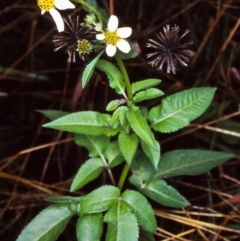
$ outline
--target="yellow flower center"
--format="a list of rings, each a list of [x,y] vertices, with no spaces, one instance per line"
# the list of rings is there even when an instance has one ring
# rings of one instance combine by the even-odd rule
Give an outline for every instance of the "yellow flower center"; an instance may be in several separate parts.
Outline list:
[[[117,34],[116,32],[108,31],[107,30],[104,34],[105,38],[105,41],[107,45],[112,45],[116,46],[117,42],[121,39]]]
[[[50,11],[53,7],[54,9],[54,0],[38,0],[38,6],[39,6],[41,10]]]
[[[80,52],[82,54],[88,54],[90,53],[92,49],[92,45],[88,40],[84,39],[79,41],[78,40],[77,51]]]

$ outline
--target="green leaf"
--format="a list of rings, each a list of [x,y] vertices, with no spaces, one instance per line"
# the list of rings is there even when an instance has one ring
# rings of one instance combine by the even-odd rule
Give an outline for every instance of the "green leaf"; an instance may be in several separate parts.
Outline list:
[[[154,136],[151,130],[146,121],[142,115],[138,107],[132,107],[126,114],[126,116],[128,120],[130,125],[136,134],[147,144],[152,148],[156,150],[157,150],[157,146],[156,145]]]
[[[132,92],[133,94],[141,90],[147,89],[157,85],[162,82],[161,81],[160,79],[147,79],[145,80],[139,81],[132,84],[131,86]]]
[[[134,102],[141,102],[141,101],[153,99],[163,95],[165,94],[160,90],[156,88],[151,88],[143,91],[141,91],[137,93],[136,94],[133,98]]]
[[[114,206],[108,211],[104,217],[104,221],[109,223],[108,224],[108,228],[106,236],[106,241],[128,241],[126,240],[137,241],[138,239],[138,226],[136,216],[130,211],[128,206],[124,205],[124,203],[120,202],[118,202],[118,204]]]
[[[59,203],[76,203],[78,204],[83,197],[82,196],[80,197],[64,196],[49,196],[51,197],[47,197],[45,200],[50,202]]]
[[[199,88],[194,88],[177,93],[167,97],[163,99],[161,104],[151,109],[149,113],[148,118],[151,123],[151,127],[155,130],[164,133],[173,132],[188,125],[190,122],[199,116],[204,112],[211,102],[216,88],[204,87]]]
[[[232,153],[218,152],[214,151],[196,150],[176,150],[163,154],[159,162],[158,171],[156,175],[159,178],[164,178],[183,175],[198,175],[207,172],[211,169],[236,156]]]
[[[105,51],[101,51],[86,67],[83,72],[82,80],[82,84],[83,88],[86,86],[92,75],[95,67],[99,59],[103,53]]]
[[[137,136],[135,133],[131,134],[127,134],[127,133],[123,131],[119,133],[118,140],[118,141],[121,152],[123,156],[130,166],[133,159],[134,155],[136,152],[138,144],[139,141]]]
[[[52,128],[54,129],[71,132],[79,134],[92,135],[104,135],[108,136],[115,135],[118,131],[118,129],[114,129],[111,125],[111,117],[112,116],[92,111],[82,111],[84,112],[79,112],[70,114],[62,117],[58,119],[44,125],[44,127]]]
[[[130,190],[126,190],[122,195],[122,201],[129,205],[132,210],[133,210],[137,217],[138,223],[146,230],[152,233],[154,233],[155,232],[157,227],[156,220],[154,216],[153,210],[147,200],[143,195],[138,192]]]
[[[124,159],[121,152],[117,141],[114,141],[109,144],[107,149],[105,150],[104,155],[108,162],[110,167],[114,167],[118,165],[124,161]]]
[[[127,100],[127,97],[125,93],[125,85],[121,72],[112,64],[108,61],[104,60],[99,60],[96,66],[99,69],[107,74],[111,88],[115,89],[115,90],[118,94],[122,94]]]
[[[99,188],[95,190],[86,196],[80,203],[80,208],[81,206],[80,212],[82,215],[85,214],[100,212],[104,211],[108,209],[112,206],[117,203],[119,195],[120,195],[120,190],[116,187],[107,185]]]
[[[71,185],[70,191],[72,192],[75,191],[79,189],[91,181],[98,177],[104,168],[105,166],[101,158],[92,158],[85,162],[80,168],[73,181]]]
[[[154,200],[159,203],[163,205],[176,208],[180,208],[185,207],[190,205],[190,204],[177,190],[170,186],[163,180],[154,179],[147,183],[148,184],[141,186],[143,187],[139,189],[140,192]]]
[[[77,232],[77,240],[80,241],[99,241],[102,235],[103,229],[103,225],[102,214],[88,214],[90,215],[85,215],[79,218],[76,226]]]
[[[75,134],[74,137],[75,142],[80,146],[85,147],[89,152],[89,156],[92,157],[98,157],[102,155],[104,151],[108,148],[108,146],[110,143],[110,138],[106,136],[95,136],[85,135]]]
[[[119,99],[121,100],[117,99],[119,100],[114,100],[110,102],[109,103],[106,108],[107,111],[112,111],[116,109],[121,105],[127,102],[126,101],[125,99]]]
[[[146,155],[150,160],[155,169],[157,169],[158,164],[160,160],[160,146],[158,142],[156,141],[155,140],[155,145],[157,148],[158,149],[154,149],[152,148],[144,142],[141,142],[142,149]]]
[[[156,169],[154,169],[152,164],[146,156],[146,155],[140,152],[134,159],[131,165],[131,169],[134,175],[136,175],[141,181],[143,183],[147,182],[152,179],[152,178],[156,173]]]
[[[47,117],[51,120],[54,120],[61,117],[69,114],[68,112],[53,110],[37,110],[37,112],[39,112],[46,116]]]
[[[61,233],[62,233],[70,219],[73,214],[69,207],[69,205],[63,204],[56,204],[58,205],[53,205],[41,211],[24,229],[19,236],[17,240],[18,241],[52,241],[56,240]]]

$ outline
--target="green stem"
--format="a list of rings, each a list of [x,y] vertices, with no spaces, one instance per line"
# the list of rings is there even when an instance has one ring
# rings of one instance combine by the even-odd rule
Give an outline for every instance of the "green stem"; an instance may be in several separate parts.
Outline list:
[[[71,0],[81,4],[87,8],[95,14],[98,18],[100,22],[104,22],[104,20],[101,14],[93,7],[87,3],[81,0]]]
[[[132,101],[133,97],[132,98],[132,93],[130,81],[128,75],[128,74],[122,60],[116,55],[115,54],[115,58],[121,71],[125,84],[127,93],[128,101]],[[118,188],[121,190],[123,186],[126,179],[128,173],[130,169],[130,166],[126,163],[123,170],[118,183]]]
[[[115,58],[118,64],[122,74],[125,84],[127,92],[128,101],[132,101],[133,97],[132,96],[131,86],[129,78],[125,67],[121,59],[116,55],[115,54]]]
[[[121,191],[122,189],[122,188],[128,173],[130,168],[130,166],[126,163],[123,170],[120,178],[118,183],[118,187]]]

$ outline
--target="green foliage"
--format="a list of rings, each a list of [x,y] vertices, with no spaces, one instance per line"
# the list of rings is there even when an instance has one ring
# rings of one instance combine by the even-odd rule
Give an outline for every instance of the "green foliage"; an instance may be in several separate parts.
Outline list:
[[[70,191],[72,192],[77,190],[78,189],[79,189],[91,181],[98,177],[101,173],[105,166],[103,162],[100,158],[92,158],[87,161],[82,165],[74,179],[71,185]]]
[[[180,129],[186,126],[193,120],[203,113],[210,104],[214,94],[216,88],[204,87],[199,88],[195,88],[187,90],[174,94],[163,99],[161,104],[151,109],[149,113],[148,118],[151,123],[151,127],[155,130],[164,133],[172,132]]]
[[[124,96],[118,99],[110,100],[106,108],[108,112],[113,111],[112,115],[104,114],[94,111],[84,111],[70,114],[62,111],[48,110],[39,111],[51,120],[45,127],[74,133],[74,139],[76,144],[87,149],[89,157],[80,167],[71,184],[70,191],[74,192],[97,178],[106,168],[110,175],[113,184],[116,180],[110,169],[118,166],[117,172],[123,167],[118,164],[125,163],[117,185],[105,185],[97,188],[82,196],[77,197],[65,196],[55,196],[46,199],[57,204],[45,209],[34,218],[21,233],[17,241],[55,241],[63,231],[72,215],[78,215],[78,220],[76,226],[76,232],[77,240],[86,240],[93,241],[101,240],[103,235],[103,222],[107,223],[105,241],[138,241],[140,225],[147,240],[154,240],[153,236],[157,228],[157,222],[152,208],[146,197],[168,207],[181,208],[191,204],[173,187],[169,185],[165,179],[182,175],[200,175],[236,156],[230,153],[198,150],[175,150],[165,153],[161,156],[161,145],[155,138],[153,131],[164,133],[174,132],[188,125],[193,120],[200,116],[209,106],[217,89],[209,87],[194,88],[176,93],[161,99],[159,105],[152,107],[149,112],[148,106],[138,106],[139,102],[151,100],[164,95],[163,91],[157,88],[161,80],[153,78],[142,80],[131,84],[125,67],[122,60],[137,56],[140,52],[136,50],[137,43],[129,41],[132,48],[129,53],[121,53],[118,49],[115,58],[118,66],[106,60],[100,59],[103,54],[103,50],[87,65],[83,72],[82,79],[82,87],[86,86],[96,68],[104,72],[108,78],[110,87],[118,94]],[[75,2],[81,3],[84,9],[92,14],[93,18],[99,20],[91,26],[105,24],[105,11],[98,6],[96,0],[75,0]],[[129,169],[132,173],[128,181],[139,191],[124,189]],[[101,44],[105,41],[98,41],[95,50],[103,49],[107,46]]]
[[[162,155],[158,168],[158,172],[156,173],[157,177],[161,178],[165,178],[170,177],[182,175],[198,175],[207,172],[213,168],[236,156],[231,153],[220,152],[203,150],[176,150],[174,151],[168,152]]]
[[[85,240],[97,241],[101,238],[103,230],[103,221],[102,214],[87,214],[89,215],[85,215],[79,218],[77,224],[76,223],[77,236],[77,240],[80,241],[87,241]]]
[[[70,219],[73,214],[72,210],[70,209],[68,204],[56,204],[58,205],[53,205],[43,210],[27,225],[18,238],[17,241],[24,241],[28,240],[35,241],[52,241],[56,240],[61,233],[62,233]]]
[[[139,91],[138,94],[137,92],[133,99],[135,103],[136,102],[141,102],[141,101],[153,99],[163,95],[165,94],[160,90],[155,88],[150,88],[148,89],[143,91]]]
[[[127,98],[125,92],[125,84],[123,80],[123,77],[120,71],[112,64],[108,61],[104,60],[99,60],[97,63],[96,67],[107,74],[109,81],[110,86],[119,94],[123,95],[126,99]]]
[[[157,150],[157,147],[155,143],[155,139],[153,134],[149,126],[143,116],[142,116],[140,111],[138,107],[132,107],[126,114],[126,116],[128,120],[130,125],[136,134],[147,144],[152,148],[156,150]]]
[[[116,204],[120,195],[120,191],[117,187],[105,185],[95,190],[89,194],[82,200],[80,202],[80,208],[81,206],[80,213],[81,215],[85,214],[102,212],[108,209],[115,204]]]
[[[131,90],[134,95],[137,91],[144,90],[152,87],[157,85],[162,82],[161,81],[160,79],[148,79],[140,81],[139,81],[132,84],[131,86]]]
[[[113,206],[112,208],[108,210],[104,217],[104,221],[108,223],[108,228],[106,237],[106,241],[110,240],[127,241],[125,240],[137,241],[138,239],[138,225],[136,216],[134,214],[128,206],[122,202],[118,202],[117,205]]]
[[[83,112],[79,112],[67,115],[57,119],[49,123],[44,125],[44,127],[52,128],[54,129],[71,132],[79,134],[92,135],[104,135],[108,136],[115,135],[118,131],[119,130],[112,127],[110,122],[111,120],[111,116],[91,111],[85,111]]]
[[[157,223],[156,225],[156,220],[152,209],[146,198],[138,192],[130,190],[126,190],[122,195],[122,201],[128,205],[134,212],[137,218],[139,225],[140,225],[147,231],[153,233],[156,231]]]
[[[92,75],[96,65],[101,56],[102,56],[103,52],[102,50],[86,67],[84,70],[82,78],[82,84],[83,88],[86,86]]]
[[[137,150],[138,144],[139,141],[137,136],[135,133],[131,134],[127,134],[127,133],[122,131],[119,135],[118,141],[119,145],[121,151],[123,156],[128,164],[130,165]]]

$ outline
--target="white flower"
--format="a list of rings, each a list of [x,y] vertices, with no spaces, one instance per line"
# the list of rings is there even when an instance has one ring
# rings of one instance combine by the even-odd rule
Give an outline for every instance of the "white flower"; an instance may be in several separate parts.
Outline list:
[[[96,39],[101,40],[105,40],[106,45],[106,51],[107,55],[111,57],[115,55],[117,48],[121,50],[123,52],[128,54],[131,49],[131,48],[128,42],[124,39],[130,36],[132,32],[132,30],[130,27],[126,27],[118,28],[118,18],[114,15],[112,15],[109,19],[107,27],[108,27],[107,31],[101,34],[96,34]]]
[[[38,0],[38,6],[39,6],[41,10],[41,14],[44,14],[46,11],[50,13],[54,20],[57,26],[58,32],[60,32],[64,31],[64,24],[63,19],[60,14],[55,8],[55,7],[60,10],[72,9],[75,8],[75,5],[73,4],[68,0]]]

